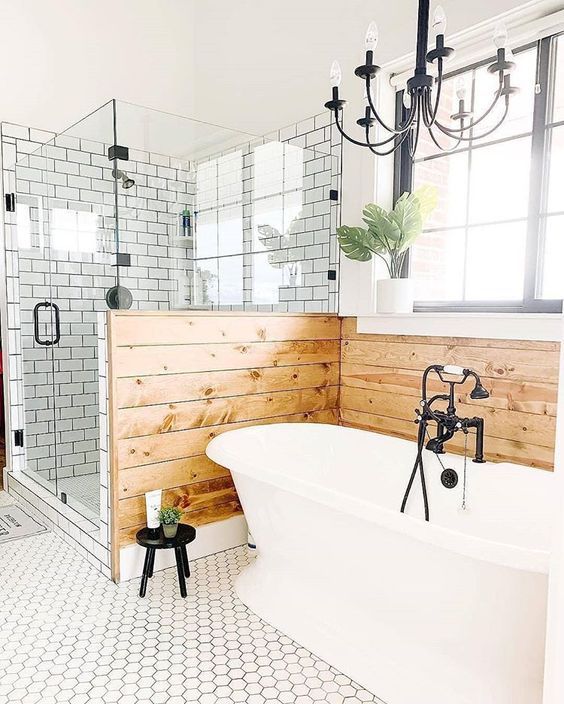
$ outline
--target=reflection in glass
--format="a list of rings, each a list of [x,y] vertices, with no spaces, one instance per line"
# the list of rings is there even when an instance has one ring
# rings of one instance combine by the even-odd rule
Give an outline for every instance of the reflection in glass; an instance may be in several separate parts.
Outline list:
[[[197,306],[204,306],[219,305],[218,262],[216,258],[209,260],[200,260],[195,262],[194,275],[194,304]]]
[[[278,252],[254,254],[252,258],[252,271],[253,275],[252,284],[252,302],[255,304],[268,304],[273,305],[279,303],[279,288],[284,284],[284,274],[285,260],[283,260],[285,252],[277,251]]]
[[[219,258],[218,272],[219,278],[219,305],[235,305],[240,306],[243,302],[243,256]]]

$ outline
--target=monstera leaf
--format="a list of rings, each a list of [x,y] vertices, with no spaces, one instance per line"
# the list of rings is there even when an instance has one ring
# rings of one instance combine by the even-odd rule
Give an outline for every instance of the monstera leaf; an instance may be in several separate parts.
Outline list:
[[[369,236],[367,230],[359,227],[340,226],[337,230],[338,241],[341,248],[347,257],[353,260],[360,261],[369,261],[372,256],[372,250],[369,244]]]
[[[414,195],[419,202],[423,224],[424,224],[428,217],[437,206],[438,202],[438,192],[436,187],[428,185],[424,185],[415,191]]]
[[[367,224],[369,232],[375,239],[379,243],[380,247],[378,251],[385,252],[395,247],[401,236],[401,232],[397,224],[391,220],[385,210],[375,204],[367,204],[363,211],[363,221]]]

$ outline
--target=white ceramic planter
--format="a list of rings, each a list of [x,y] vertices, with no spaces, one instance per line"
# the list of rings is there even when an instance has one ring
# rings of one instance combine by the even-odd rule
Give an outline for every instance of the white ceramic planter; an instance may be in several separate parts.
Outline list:
[[[399,279],[381,279],[376,281],[377,291],[376,305],[378,313],[393,313],[400,314],[413,312],[414,296],[414,283],[412,279],[405,278]]]

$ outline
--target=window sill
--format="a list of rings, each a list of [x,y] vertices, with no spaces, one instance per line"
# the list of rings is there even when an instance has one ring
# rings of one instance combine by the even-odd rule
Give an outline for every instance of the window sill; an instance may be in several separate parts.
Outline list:
[[[432,313],[423,312],[408,314],[378,314],[357,316],[357,333],[400,335],[482,338],[516,340],[562,341],[564,331],[562,314],[493,313]]]

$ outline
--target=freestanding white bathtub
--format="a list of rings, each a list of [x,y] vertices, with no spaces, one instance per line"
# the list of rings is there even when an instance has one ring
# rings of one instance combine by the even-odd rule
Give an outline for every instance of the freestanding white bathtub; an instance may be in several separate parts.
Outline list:
[[[390,704],[541,704],[552,478],[550,473],[507,464],[468,464],[467,511],[461,511],[462,457],[445,455],[442,462],[460,472],[459,486],[447,490],[440,482],[441,469],[435,454],[424,452],[430,507],[430,523],[424,522],[420,485],[416,482],[406,515],[398,511],[415,456],[415,443],[339,426],[303,423],[254,426],[225,433],[212,440],[207,449],[208,457],[231,470],[258,552],[258,557],[240,576],[235,587],[240,598],[254,612]]]

